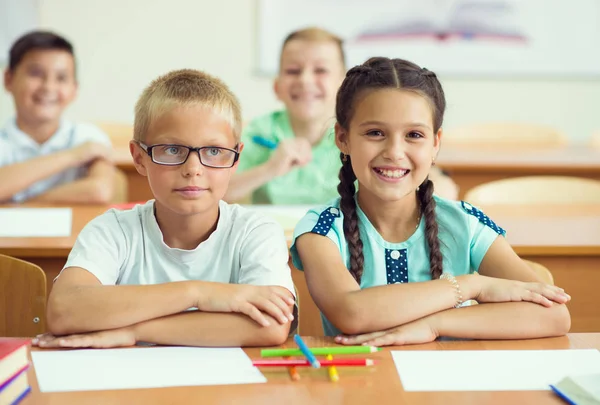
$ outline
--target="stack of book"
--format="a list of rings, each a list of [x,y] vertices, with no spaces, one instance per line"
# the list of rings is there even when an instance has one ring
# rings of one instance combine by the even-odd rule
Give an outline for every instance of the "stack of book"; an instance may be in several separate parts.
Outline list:
[[[27,370],[29,366],[28,351],[29,340],[9,338],[0,338],[0,404],[7,404],[14,405],[21,401],[31,390],[28,379]]]

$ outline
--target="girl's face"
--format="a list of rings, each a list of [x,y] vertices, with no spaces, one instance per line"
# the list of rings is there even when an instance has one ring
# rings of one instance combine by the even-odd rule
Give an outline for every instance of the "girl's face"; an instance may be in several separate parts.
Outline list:
[[[433,110],[426,98],[414,92],[395,89],[379,89],[368,92],[356,100],[347,132],[336,123],[336,142],[341,151],[350,156],[353,170],[358,180],[360,193],[372,194],[376,199],[387,202],[400,200],[408,195],[414,195],[415,191],[428,175],[433,161],[438,153],[442,131],[433,132]]]

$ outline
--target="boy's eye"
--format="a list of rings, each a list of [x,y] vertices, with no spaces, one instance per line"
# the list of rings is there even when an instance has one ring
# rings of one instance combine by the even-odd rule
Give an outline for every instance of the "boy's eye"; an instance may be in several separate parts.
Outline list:
[[[41,77],[45,74],[44,73],[42,70],[38,69],[30,69],[28,72],[29,75],[35,77]]]
[[[217,156],[222,153],[221,149],[219,148],[211,148],[207,149],[208,156]]]
[[[295,69],[296,68],[292,69],[286,69],[285,72],[286,74],[293,75],[297,75],[301,73],[301,70],[299,69]]]
[[[170,155],[177,155],[181,153],[181,150],[182,148],[178,146],[167,146],[169,147],[165,147],[163,150],[164,153]]]
[[[315,71],[317,74],[324,74],[328,73],[328,70],[324,68],[319,68],[315,69]]]

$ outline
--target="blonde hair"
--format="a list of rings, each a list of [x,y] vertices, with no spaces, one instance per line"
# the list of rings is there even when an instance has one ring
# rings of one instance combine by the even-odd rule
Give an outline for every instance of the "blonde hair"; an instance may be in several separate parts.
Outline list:
[[[208,107],[221,116],[228,122],[233,130],[236,141],[240,141],[242,122],[241,107],[237,98],[231,91],[224,82],[217,78],[200,71],[189,69],[183,69],[170,72],[154,80],[143,92],[135,106],[134,139],[138,141],[143,141],[152,121],[162,114],[175,107],[182,106],[200,105]]]
[[[283,50],[288,43],[293,40],[302,40],[314,42],[332,42],[339,48],[341,61],[345,70],[345,53],[343,47],[343,40],[336,35],[324,29],[317,27],[307,27],[290,33],[284,40],[281,50],[281,55],[283,55]]]

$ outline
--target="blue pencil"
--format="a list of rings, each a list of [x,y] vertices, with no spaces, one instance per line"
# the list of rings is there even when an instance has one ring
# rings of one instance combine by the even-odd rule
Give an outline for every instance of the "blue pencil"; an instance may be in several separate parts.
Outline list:
[[[297,333],[294,337],[294,340],[298,346],[301,351],[307,359],[310,364],[315,368],[320,368],[321,366],[320,362],[317,359],[311,352],[302,339]]]
[[[253,136],[252,138],[253,142],[257,144],[266,148],[271,149],[273,150],[277,148],[277,143],[274,141],[265,138],[260,136]]]

